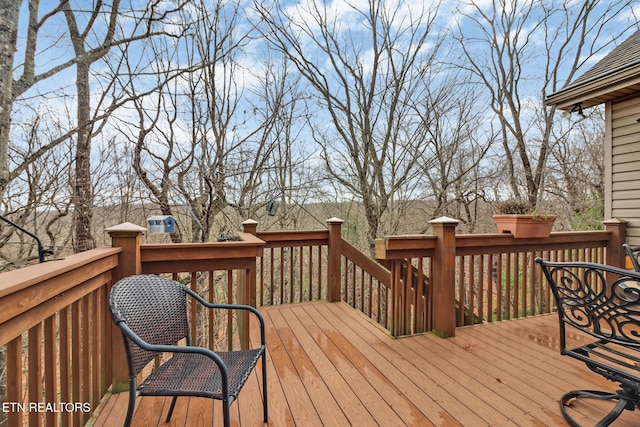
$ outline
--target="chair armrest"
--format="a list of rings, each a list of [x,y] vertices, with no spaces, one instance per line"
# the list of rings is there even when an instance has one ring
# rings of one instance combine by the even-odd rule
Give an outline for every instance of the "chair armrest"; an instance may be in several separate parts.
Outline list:
[[[164,345],[157,345],[146,342],[130,329],[124,322],[120,322],[118,325],[124,335],[141,348],[147,351],[154,352],[181,353],[202,354],[212,359],[218,366],[226,380],[227,374],[226,365],[220,356],[213,351],[203,347],[194,346]]]
[[[260,325],[261,337],[261,345],[266,345],[265,326],[264,318],[261,314],[256,308],[249,305],[235,304],[221,304],[211,303],[207,301],[198,294],[187,287],[186,292],[190,295],[201,304],[206,307],[212,309],[240,310],[248,311],[252,313],[256,316],[258,320]]]

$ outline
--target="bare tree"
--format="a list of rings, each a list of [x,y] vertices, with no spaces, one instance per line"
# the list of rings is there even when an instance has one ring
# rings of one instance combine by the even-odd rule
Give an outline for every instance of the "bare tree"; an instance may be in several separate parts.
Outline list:
[[[126,101],[119,98],[108,99],[110,81],[101,80],[102,74],[92,74],[93,68],[101,61],[110,59],[109,52],[115,47],[167,34],[161,24],[168,20],[175,11],[181,8],[181,3],[175,4],[172,10],[151,1],[143,10],[128,9],[117,0],[110,3],[98,2],[88,8],[81,3],[82,8],[67,0],[62,0],[55,4],[41,5],[39,0],[28,0],[28,8],[24,9],[28,15],[24,21],[29,23],[21,34],[24,41],[18,50],[16,32],[20,2],[13,2],[2,10],[8,13],[7,32],[2,34],[12,55],[3,58],[13,59],[13,52],[18,51],[21,56],[4,64],[6,77],[13,77],[10,71],[14,61],[16,64],[13,81],[3,80],[2,119],[4,124],[0,141],[0,192],[4,192],[8,183],[26,170],[30,163],[43,156],[51,149],[71,138],[75,138],[76,149],[73,200],[74,198],[75,244],[77,252],[94,246],[91,228],[92,204],[91,173],[91,139],[100,132],[110,114]],[[16,102],[26,103],[48,97],[75,103],[76,120],[61,134],[42,146],[21,164],[9,169],[6,156],[9,148],[11,115]],[[75,71],[75,86],[72,90],[47,83],[57,76],[68,76],[71,71]],[[96,91],[98,81],[103,86]],[[39,59],[48,55],[46,62]]]
[[[228,2],[206,3],[194,2],[176,25],[175,38],[171,43],[160,42],[152,45],[155,61],[151,66],[155,71],[155,92],[146,92],[137,88],[150,80],[123,81],[122,85],[137,113],[136,123],[137,133],[133,166],[141,180],[165,214],[175,214],[176,206],[186,209],[192,218],[191,240],[208,239],[218,217],[222,218],[216,226],[221,231],[237,227],[224,211],[230,206],[242,215],[249,214],[266,203],[267,171],[273,167],[273,154],[282,142],[281,136],[286,122],[287,103],[292,102],[291,89],[284,73],[278,81],[259,75],[262,65],[254,63],[258,69],[250,70],[243,64],[245,49],[249,49],[251,27],[241,26],[244,18],[240,3]],[[127,75],[134,75],[133,63],[137,60],[133,55],[129,60]],[[123,136],[130,137],[131,123],[121,125]]]
[[[624,35],[626,28],[616,29],[616,36],[606,38],[607,30],[618,24],[615,20],[622,12],[631,10],[634,2],[629,0],[606,1],[586,0],[582,2],[566,1],[549,3],[532,0],[493,0],[489,5],[471,0],[460,5],[460,18],[456,38],[462,53],[462,58],[458,65],[474,74],[488,97],[488,104],[495,115],[501,130],[501,139],[510,188],[515,197],[528,201],[531,206],[536,207],[544,189],[542,182],[552,143],[551,137],[554,124],[555,107],[544,107],[543,102],[544,96],[559,89],[574,78],[582,65],[590,58]]]
[[[587,229],[602,228],[602,220],[604,213],[605,180],[604,161],[604,113],[603,108],[590,108],[586,119],[576,122],[565,120],[561,123],[561,129],[553,147],[552,154],[544,179],[545,187],[554,200],[563,202],[555,204],[555,208],[564,220],[559,223],[566,228],[582,230]]]
[[[484,199],[484,191],[489,173],[483,161],[495,138],[495,131],[484,123],[484,114],[478,93],[469,90],[470,78],[455,70],[440,73],[446,76],[439,85],[428,89],[420,103],[415,106],[416,112],[422,119],[422,130],[430,143],[420,163],[424,175],[419,187],[424,190],[419,199],[433,201],[425,207],[426,217],[450,216],[461,220],[468,232],[475,228],[478,215],[477,203]],[[421,230],[426,231],[426,227]]]
[[[301,89],[299,76],[286,59],[281,58],[275,59],[268,54],[254,74],[257,82],[252,90],[252,99],[253,111],[265,125],[256,136],[260,141],[260,145],[269,148],[270,156],[264,157],[259,169],[254,163],[253,170],[261,175],[254,178],[255,173],[247,170],[234,178],[236,188],[242,188],[236,207],[243,217],[258,219],[265,228],[277,224],[278,229],[295,229],[300,225],[301,217],[307,215],[302,206],[309,198],[309,193],[319,185],[318,178],[313,174],[311,163],[313,157],[312,150],[301,136],[306,128],[306,107]],[[274,217],[273,221],[268,220],[269,216]]]
[[[311,122],[314,139],[321,149],[327,173],[348,199],[353,194],[362,202],[368,226],[367,241],[371,251],[380,232],[381,219],[400,190],[411,183],[417,171],[417,163],[427,144],[414,130],[420,125],[411,108],[428,83],[421,78],[432,64],[441,40],[432,34],[437,7],[417,11],[400,5],[390,6],[384,1],[369,0],[363,8],[341,3],[344,9],[337,11],[337,2],[329,6],[322,2],[313,1],[290,8],[254,4],[263,21],[263,34],[273,48],[294,64],[308,84],[309,95],[314,97],[320,109]]]
[[[65,246],[70,228],[67,220],[63,221],[69,213],[70,197],[69,191],[72,173],[71,172],[72,162],[70,144],[66,143],[51,149],[47,157],[38,157],[28,163],[23,172],[10,182],[5,191],[1,207],[2,212],[18,225],[39,237],[43,246],[52,246],[58,254],[67,253],[68,248]],[[36,114],[27,121],[14,124],[14,135],[25,143],[10,147],[11,167],[22,164],[51,139],[58,131],[54,121],[48,120],[49,116]],[[0,240],[1,256],[7,263],[1,269],[8,269],[21,267],[39,260],[38,248],[34,239],[28,237],[3,223]]]
[[[20,1],[10,0],[0,0],[0,59],[0,110],[0,195],[4,195],[6,187],[10,180],[9,163],[9,146],[12,108],[15,97],[13,91],[13,66],[18,23],[19,10],[21,5]]]

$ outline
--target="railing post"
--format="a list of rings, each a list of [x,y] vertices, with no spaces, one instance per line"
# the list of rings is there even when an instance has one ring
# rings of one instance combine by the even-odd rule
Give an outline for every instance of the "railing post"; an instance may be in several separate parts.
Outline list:
[[[141,266],[140,247],[142,239],[142,235],[146,228],[130,223],[124,223],[104,230],[110,235],[112,242],[112,246],[122,248],[119,257],[118,265],[115,271],[112,285],[119,279],[132,275],[140,274],[142,270]],[[120,330],[114,325],[112,321],[106,322],[110,329],[111,345],[112,389],[114,393],[125,391],[129,390],[127,362],[122,336]],[[110,291],[111,286],[109,286],[106,292]]]
[[[605,263],[608,265],[624,268],[626,263],[625,258],[626,254],[621,245],[626,242],[626,229],[628,221],[615,218],[603,221],[606,230],[612,232],[607,244]]]
[[[256,298],[257,269],[254,260],[253,264],[246,269],[239,270],[239,280],[238,293],[239,303],[249,305],[256,307],[257,303]],[[245,349],[249,348],[249,313],[245,312],[238,316],[238,325],[241,349]],[[243,232],[248,233],[253,235],[257,235],[257,227],[259,223],[254,220],[249,219],[242,222]]]
[[[341,300],[341,268],[342,224],[345,222],[341,219],[334,217],[326,220],[329,229],[328,246],[328,264],[327,268],[328,272],[327,285],[328,286],[327,295],[328,300],[332,302],[336,302]]]
[[[115,271],[116,275],[114,282],[124,277],[140,274],[142,270],[141,268],[140,247],[142,240],[142,235],[146,230],[146,228],[130,223],[124,223],[119,225],[105,229],[112,239],[112,247],[121,247],[122,251],[119,256],[119,264]]]
[[[253,308],[257,306],[256,294],[257,274],[257,267],[256,269],[255,259],[248,268],[241,271],[241,276],[239,292],[240,301],[242,304],[251,305]],[[243,222],[243,232],[254,235],[257,235],[257,230],[258,222],[250,219]],[[248,343],[248,335],[247,337],[247,345]],[[248,319],[248,313],[246,313]]]
[[[259,223],[257,221],[250,219],[243,221],[242,224],[243,228],[243,232],[248,233],[253,235],[257,235],[257,227]]]
[[[455,337],[456,320],[455,297],[455,269],[456,241],[455,228],[460,221],[446,217],[441,217],[430,222],[434,234],[437,238],[433,259],[432,280],[433,292],[432,310],[433,316],[433,332],[442,337]]]

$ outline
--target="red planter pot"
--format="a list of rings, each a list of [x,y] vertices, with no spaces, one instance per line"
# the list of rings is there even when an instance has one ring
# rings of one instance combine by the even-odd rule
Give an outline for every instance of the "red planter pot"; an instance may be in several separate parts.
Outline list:
[[[557,216],[551,215],[531,215],[509,214],[493,215],[493,217],[499,233],[511,233],[514,238],[544,238],[549,236]]]

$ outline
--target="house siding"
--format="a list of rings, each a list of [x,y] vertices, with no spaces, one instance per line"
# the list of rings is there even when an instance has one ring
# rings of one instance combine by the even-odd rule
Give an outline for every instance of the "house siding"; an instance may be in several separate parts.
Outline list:
[[[611,200],[607,204],[610,208],[610,217],[622,219],[629,221],[627,229],[628,242],[633,245],[640,245],[640,110],[640,97],[637,93],[634,97],[622,100],[612,101],[610,105],[611,119],[611,161],[610,165],[611,187]]]

